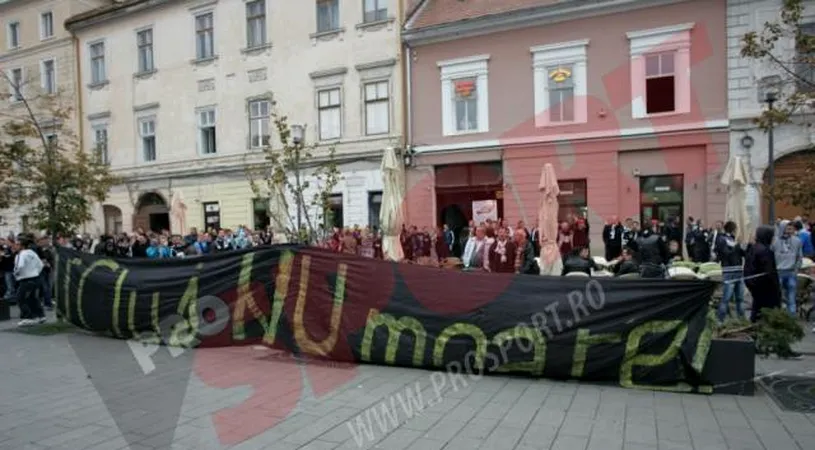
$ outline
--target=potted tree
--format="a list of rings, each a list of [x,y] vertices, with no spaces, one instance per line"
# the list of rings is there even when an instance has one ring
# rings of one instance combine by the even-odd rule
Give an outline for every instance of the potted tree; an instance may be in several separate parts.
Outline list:
[[[755,328],[750,322],[742,318],[729,318],[722,323],[715,326],[710,348],[703,371],[703,375],[707,381],[713,384],[715,393],[723,393],[750,396],[754,395],[755,361],[756,348],[753,336]]]

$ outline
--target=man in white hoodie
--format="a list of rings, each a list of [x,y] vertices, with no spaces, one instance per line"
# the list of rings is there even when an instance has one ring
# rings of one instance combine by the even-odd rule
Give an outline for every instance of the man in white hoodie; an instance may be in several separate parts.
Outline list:
[[[36,293],[39,286],[40,274],[43,268],[43,264],[37,253],[30,248],[33,244],[33,239],[26,235],[20,235],[15,244],[16,255],[13,274],[18,283],[17,294],[17,299],[20,310],[20,321],[17,326],[24,327],[46,322],[43,308]]]

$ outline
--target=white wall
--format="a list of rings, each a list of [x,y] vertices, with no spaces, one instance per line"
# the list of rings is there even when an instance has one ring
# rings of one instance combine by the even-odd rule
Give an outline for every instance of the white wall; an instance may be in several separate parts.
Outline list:
[[[760,217],[760,195],[758,190],[762,181],[763,174],[769,164],[768,155],[768,135],[762,130],[758,129],[752,120],[760,115],[766,105],[759,101],[759,81],[767,76],[779,73],[779,69],[767,63],[742,57],[740,53],[742,46],[741,41],[744,35],[751,31],[762,32],[765,23],[777,21],[781,6],[783,0],[728,0],[727,24],[728,36],[728,82],[729,112],[731,123],[731,153],[749,156],[754,185],[748,192],[748,206],[756,224]],[[774,156],[776,160],[784,156],[809,147],[813,144],[815,136],[810,134],[803,126],[796,124],[786,124],[777,127],[774,131]],[[807,10],[805,23],[815,21],[815,1],[807,0]],[[748,151],[740,142],[745,135],[752,136],[754,143]],[[780,42],[778,46],[780,52],[789,52],[792,47],[791,43]]]

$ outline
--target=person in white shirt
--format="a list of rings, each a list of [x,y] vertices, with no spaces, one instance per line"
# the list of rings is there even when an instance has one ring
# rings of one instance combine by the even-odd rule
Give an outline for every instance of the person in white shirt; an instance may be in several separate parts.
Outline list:
[[[17,292],[17,298],[21,320],[17,325],[21,327],[44,323],[46,321],[44,311],[37,295],[39,284],[40,274],[43,268],[43,264],[37,253],[30,248],[34,243],[31,236],[20,235],[15,244],[16,255],[13,273],[18,285]]]
[[[486,236],[486,229],[482,226],[477,226],[474,237],[470,237],[467,241],[462,259],[465,269],[476,270],[481,269],[483,270],[485,266],[486,254],[491,243]]]

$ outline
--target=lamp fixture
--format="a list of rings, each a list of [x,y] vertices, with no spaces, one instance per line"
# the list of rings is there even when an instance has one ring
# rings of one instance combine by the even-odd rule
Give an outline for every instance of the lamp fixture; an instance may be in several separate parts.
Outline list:
[[[409,147],[404,150],[402,157],[403,157],[403,162],[405,167],[411,167],[413,163],[413,157],[414,153],[413,148]]]
[[[305,130],[306,126],[298,124],[292,124],[290,128],[291,130],[291,134],[292,142],[296,145],[303,143],[305,138]]]

